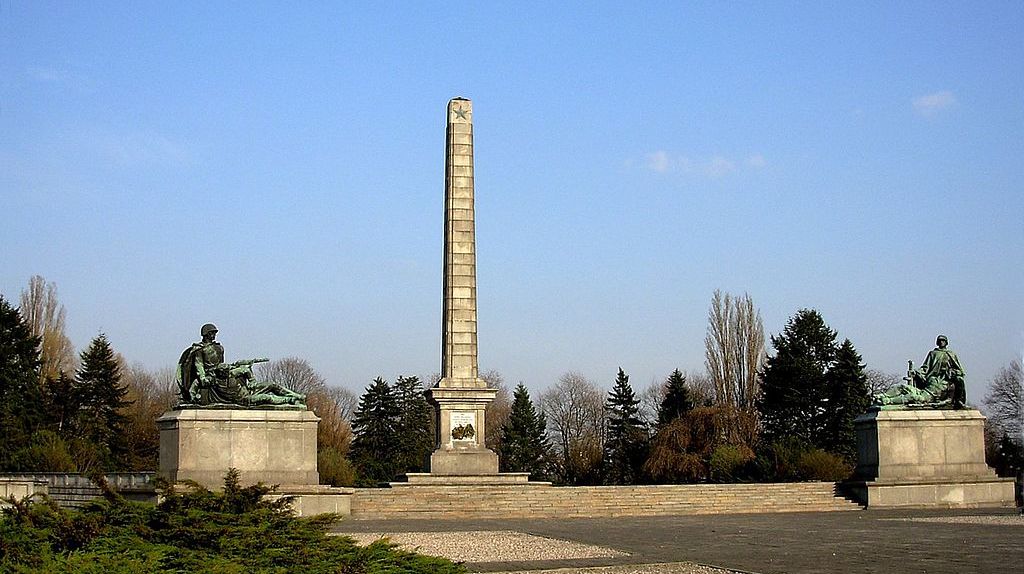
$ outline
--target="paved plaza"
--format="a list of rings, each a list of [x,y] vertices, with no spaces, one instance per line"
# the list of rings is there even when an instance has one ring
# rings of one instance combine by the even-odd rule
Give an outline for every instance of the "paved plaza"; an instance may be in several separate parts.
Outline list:
[[[993,510],[927,511],[868,510],[857,512],[841,512],[600,518],[596,519],[564,519],[423,521],[406,520],[371,521],[347,520],[335,526],[338,533],[367,534],[391,533],[401,543],[402,533],[451,532],[456,545],[480,547],[480,555],[488,561],[466,561],[470,571],[481,572],[592,568],[617,565],[613,572],[689,572],[685,566],[643,566],[658,564],[690,562],[737,571],[765,574],[776,573],[1018,573],[1024,570],[1024,518],[1014,509]],[[512,546],[521,546],[526,541],[553,542],[551,554],[522,554],[530,559],[516,559],[514,551],[501,549],[501,535],[474,537],[471,532],[519,533],[509,540]],[[577,554],[561,555],[557,549],[563,542]]]

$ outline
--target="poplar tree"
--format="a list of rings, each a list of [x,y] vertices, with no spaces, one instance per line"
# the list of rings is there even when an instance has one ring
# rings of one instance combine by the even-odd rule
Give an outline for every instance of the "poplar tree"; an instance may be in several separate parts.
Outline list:
[[[546,436],[546,419],[543,413],[537,411],[525,386],[521,383],[514,389],[512,406],[508,419],[502,427],[499,455],[500,464],[504,472],[529,472],[533,479],[546,479],[550,456],[551,448]]]
[[[665,383],[665,395],[658,409],[658,428],[661,428],[687,413],[695,407],[690,396],[685,376],[677,369],[670,374]]]
[[[604,481],[609,484],[633,484],[639,481],[642,467],[647,455],[648,441],[647,430],[639,415],[639,401],[629,383],[629,379],[620,366],[614,387],[609,393],[605,403],[605,408],[607,415],[607,432],[604,451]]]

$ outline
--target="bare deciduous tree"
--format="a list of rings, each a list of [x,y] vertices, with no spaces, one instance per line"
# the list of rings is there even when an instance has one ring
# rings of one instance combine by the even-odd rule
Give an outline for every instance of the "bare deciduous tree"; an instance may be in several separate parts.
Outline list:
[[[260,381],[277,383],[296,392],[309,395],[315,391],[321,391],[325,386],[325,379],[304,359],[296,357],[287,357],[267,363],[257,364],[255,374]]]
[[[705,371],[684,372],[690,393],[690,397],[695,406],[709,406],[713,404],[715,397],[715,386],[710,376]]]
[[[75,355],[72,343],[65,334],[65,322],[66,312],[64,306],[59,304],[56,284],[47,282],[43,277],[36,275],[31,278],[27,289],[22,292],[20,298],[20,312],[23,319],[29,327],[33,335],[40,338],[40,357],[41,361],[40,382],[54,379],[63,371],[69,373],[75,370]]]
[[[864,373],[866,377],[866,384],[871,395],[876,395],[885,392],[886,390],[903,382],[901,377],[898,374],[888,373],[878,369],[865,369]]]
[[[488,448],[495,449],[500,448],[501,429],[508,419],[511,409],[511,396],[507,386],[504,381],[503,377],[497,370],[489,370],[480,374],[480,379],[487,383],[488,387],[498,391],[493,401],[486,406],[485,413],[485,443]]]
[[[121,383],[129,390],[125,398],[131,402],[121,411],[127,418],[127,432],[125,437],[131,458],[125,462],[134,470],[156,470],[159,445],[159,432],[155,420],[164,412],[170,409],[177,401],[177,385],[173,380],[173,370],[168,368],[152,373],[147,370],[140,362],[127,365],[125,359],[118,353],[115,358],[121,367]],[[172,376],[168,377],[167,372],[171,372]]]
[[[324,386],[311,392],[307,397],[307,404],[320,419],[318,430],[318,449],[322,450],[328,448],[335,449],[340,455],[344,455],[348,452],[352,439],[351,419],[358,403],[358,398],[353,392],[346,388],[330,386]]]
[[[655,427],[658,420],[658,414],[659,408],[664,399],[666,392],[666,387],[664,382],[660,381],[653,381],[650,385],[638,393],[640,417],[650,429]]]
[[[750,423],[755,420],[755,403],[759,388],[759,375],[765,356],[764,344],[765,336],[761,317],[750,296],[735,297],[716,289],[709,311],[707,334],[705,339],[707,372],[714,385],[716,403],[730,413],[749,416],[734,417],[734,424],[725,424],[726,431],[731,441],[751,445],[755,438],[756,426]]]
[[[989,385],[988,392],[984,400],[985,411],[994,427],[1020,444],[1024,447],[1024,399],[1024,375],[1020,361],[1014,360],[1007,367],[1003,367]]]
[[[562,479],[569,484],[596,481],[600,477],[596,475],[603,453],[604,393],[593,383],[580,374],[571,372],[562,376],[557,384],[545,391],[540,398],[541,407],[547,420],[547,428],[553,439],[553,445],[560,459]]]
[[[339,414],[344,420],[351,421],[353,418],[358,407],[358,395],[348,388],[332,386],[326,386],[325,391],[331,398],[337,406]]]

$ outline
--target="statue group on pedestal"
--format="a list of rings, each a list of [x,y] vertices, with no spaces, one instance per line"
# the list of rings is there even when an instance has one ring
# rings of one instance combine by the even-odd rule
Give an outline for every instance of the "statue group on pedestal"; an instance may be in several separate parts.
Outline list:
[[[269,360],[262,358],[225,363],[223,346],[216,341],[217,327],[208,323],[201,327],[202,341],[193,344],[183,351],[178,363],[177,374],[181,406],[227,406],[244,408],[266,406],[304,406],[306,397],[275,383],[256,382],[251,366]]]
[[[884,407],[892,405],[911,408],[956,409],[964,408],[966,403],[965,372],[956,353],[948,348],[948,338],[944,335],[938,335],[936,342],[936,348],[929,352],[923,364],[918,369],[914,369],[912,362],[908,360],[908,375],[904,379],[907,383],[898,385],[874,397],[875,404]]]

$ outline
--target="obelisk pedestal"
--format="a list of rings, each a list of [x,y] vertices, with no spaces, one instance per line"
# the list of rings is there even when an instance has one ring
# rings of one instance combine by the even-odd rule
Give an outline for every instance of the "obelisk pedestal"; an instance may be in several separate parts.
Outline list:
[[[441,378],[437,385],[427,390],[425,394],[436,410],[436,449],[430,457],[430,473],[411,473],[406,476],[410,483],[484,483],[525,482],[528,475],[523,473],[498,474],[498,457],[485,443],[485,409],[497,393],[478,376],[475,228],[472,103],[464,98],[454,98],[447,105],[446,135],[442,336]]]

